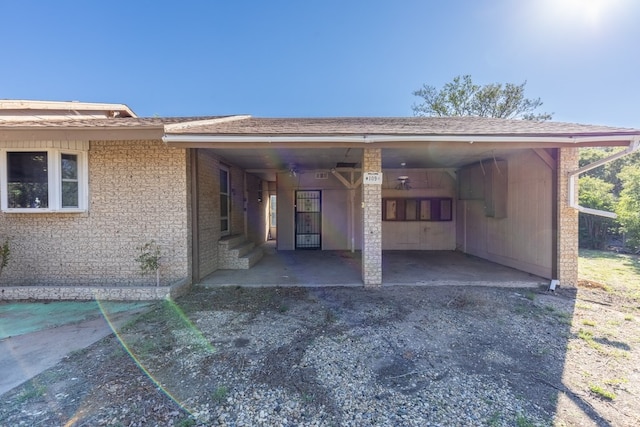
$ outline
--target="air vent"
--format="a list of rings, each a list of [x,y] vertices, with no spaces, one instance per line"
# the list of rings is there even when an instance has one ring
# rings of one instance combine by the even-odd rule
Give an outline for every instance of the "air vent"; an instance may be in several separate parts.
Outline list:
[[[315,179],[328,179],[328,172],[324,171],[326,172],[315,172]]]

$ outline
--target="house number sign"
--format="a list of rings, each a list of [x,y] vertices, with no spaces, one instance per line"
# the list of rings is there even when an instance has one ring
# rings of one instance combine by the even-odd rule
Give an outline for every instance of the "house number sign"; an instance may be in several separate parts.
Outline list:
[[[383,173],[381,172],[364,172],[363,179],[363,183],[366,184],[370,184],[381,185],[383,182]]]

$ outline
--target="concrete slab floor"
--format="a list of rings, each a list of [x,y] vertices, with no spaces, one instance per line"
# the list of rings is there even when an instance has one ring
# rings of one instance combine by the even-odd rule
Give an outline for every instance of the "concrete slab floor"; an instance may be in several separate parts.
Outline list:
[[[361,268],[361,251],[277,251],[273,245],[263,245],[264,257],[249,270],[217,270],[198,283],[207,286],[354,286],[363,286]],[[404,285],[451,285],[537,287],[548,284],[549,280],[456,251],[383,251],[383,286]]]

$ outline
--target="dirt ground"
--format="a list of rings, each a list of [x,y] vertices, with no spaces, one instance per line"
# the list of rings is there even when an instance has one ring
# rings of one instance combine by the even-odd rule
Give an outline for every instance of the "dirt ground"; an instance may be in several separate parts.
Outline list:
[[[356,420],[341,406],[355,366],[372,374],[361,385],[376,390],[374,402],[362,401],[365,408],[399,395],[409,405],[425,404],[425,396],[432,396],[433,425],[443,425],[441,411],[477,405],[476,418],[454,418],[447,425],[479,425],[640,426],[640,300],[608,292],[596,284],[584,283],[577,290],[559,289],[554,294],[542,289],[435,287],[397,287],[368,290],[357,288],[197,288],[175,302],[163,302],[113,335],[81,351],[73,353],[55,367],[0,397],[0,425],[130,426],[143,425],[242,425],[231,421],[242,411],[253,413],[255,405],[294,402],[298,421],[282,425],[302,425],[320,411],[324,414],[320,425],[370,425]],[[325,376],[337,372],[344,382],[328,388]],[[265,411],[257,407],[255,417],[269,424]],[[397,425],[418,425],[407,416]],[[311,365],[312,358],[330,360],[323,365]]]

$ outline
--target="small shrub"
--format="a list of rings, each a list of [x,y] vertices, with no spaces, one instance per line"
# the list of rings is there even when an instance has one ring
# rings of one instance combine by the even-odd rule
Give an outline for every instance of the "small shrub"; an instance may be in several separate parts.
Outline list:
[[[140,255],[135,259],[140,265],[141,271],[143,276],[150,273],[156,273],[156,286],[159,286],[159,271],[160,249],[153,239],[152,240],[137,248],[140,252]]]
[[[596,322],[592,320],[588,319],[584,319],[582,322],[583,325],[594,327],[596,324]]]
[[[8,263],[10,256],[10,252],[9,241],[7,238],[0,248],[0,274],[1,276],[3,270],[8,264]]]

